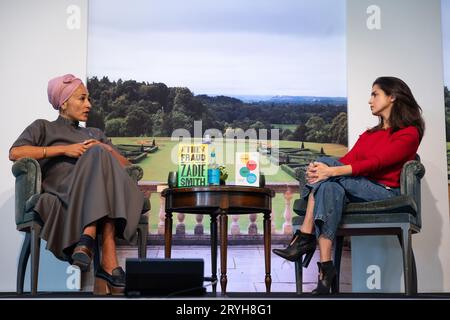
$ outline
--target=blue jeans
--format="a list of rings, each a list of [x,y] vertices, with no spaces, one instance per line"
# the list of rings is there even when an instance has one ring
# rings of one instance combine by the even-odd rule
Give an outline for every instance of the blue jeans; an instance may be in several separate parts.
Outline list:
[[[363,202],[381,200],[400,195],[400,188],[390,188],[361,176],[340,176],[338,177],[332,177],[314,184],[306,184],[302,192],[301,196],[307,201],[310,192],[313,192],[315,201],[314,208],[314,216],[315,230],[317,238],[321,235],[327,239],[334,240],[338,226],[341,220],[343,209],[347,202]],[[320,157],[315,161],[321,162],[329,166],[344,166],[341,162],[329,157]]]

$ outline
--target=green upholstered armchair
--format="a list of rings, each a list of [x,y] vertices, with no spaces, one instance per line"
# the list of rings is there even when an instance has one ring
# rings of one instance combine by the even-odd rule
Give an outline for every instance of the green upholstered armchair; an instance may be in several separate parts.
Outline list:
[[[16,178],[15,183],[15,219],[17,230],[26,233],[22,246],[18,262],[17,275],[16,290],[18,294],[23,294],[24,280],[28,260],[31,252],[31,294],[37,294],[40,245],[40,234],[43,223],[39,216],[33,209],[41,194],[41,169],[39,163],[35,160],[31,158],[22,158],[14,163],[12,167],[12,172]],[[138,236],[138,252],[139,258],[146,258],[146,247],[148,231],[148,217],[146,213],[150,210],[150,204],[149,199],[146,199],[143,209],[143,214],[140,219],[137,230]],[[136,165],[126,167],[127,173],[137,182],[143,177],[143,169]],[[94,267],[98,262],[98,253],[94,258]]]
[[[335,242],[334,261],[337,272],[337,280],[339,289],[339,277],[340,265],[344,236],[363,235],[397,235],[402,249],[405,293],[411,295],[417,293],[417,279],[416,266],[411,243],[411,234],[421,232],[421,180],[425,173],[425,169],[417,155],[416,160],[406,162],[401,172],[400,183],[401,195],[381,201],[377,201],[357,203],[348,203],[345,207]],[[294,203],[294,210],[299,216],[294,218],[293,224],[297,230],[303,222],[307,203],[302,199],[297,199]],[[302,268],[301,263],[295,262],[297,293],[302,293]],[[301,190],[305,183],[305,170],[297,170],[297,177]]]

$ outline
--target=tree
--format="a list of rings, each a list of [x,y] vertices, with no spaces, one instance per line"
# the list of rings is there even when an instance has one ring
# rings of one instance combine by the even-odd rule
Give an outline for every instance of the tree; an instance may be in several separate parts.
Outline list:
[[[139,107],[135,107],[128,114],[126,118],[126,136],[135,136],[148,135],[152,135],[152,119],[150,115],[143,109]]]
[[[93,105],[97,107],[104,112],[107,113],[111,112],[111,108],[109,103],[110,99],[108,92],[104,91],[100,93],[100,97],[98,100],[93,98]]]
[[[450,92],[446,86],[444,86],[444,100],[446,108],[450,108]]]
[[[292,134],[292,139],[296,141],[301,141],[305,140],[306,136],[306,131],[307,129],[305,125],[301,123],[301,124],[298,125],[295,130]]]
[[[174,110],[186,113],[190,112],[189,108],[188,107],[190,103],[193,96],[192,92],[187,88],[182,87],[178,87],[176,88],[175,89],[175,95],[173,101],[173,110]]]
[[[246,130],[250,128],[260,129],[265,128],[269,129],[272,124],[300,124],[291,135],[287,132],[279,134],[285,139],[294,139],[298,141],[303,141],[307,138],[313,141],[330,141],[333,137],[342,143],[344,131],[340,133],[330,133],[328,129],[334,131],[343,124],[331,125],[336,117],[341,112],[346,112],[346,103],[338,100],[331,103],[321,101],[315,102],[264,101],[246,102],[231,97],[221,96],[194,95],[190,89],[185,87],[168,87],[163,83],[138,82],[134,80],[124,80],[110,81],[108,77],[93,77],[87,80],[90,92],[92,103],[98,113],[102,115],[103,121],[107,121],[118,118],[128,119],[129,126],[122,128],[122,134],[147,134],[151,131],[159,135],[170,136],[174,128],[184,128],[192,131],[193,120],[202,120],[204,130],[214,128],[222,130],[229,126]],[[139,122],[132,112],[137,108],[141,108],[151,119],[151,130],[147,129],[147,133],[143,133],[141,129],[132,126],[133,121]],[[92,115],[90,122],[99,121],[95,125],[101,127],[101,120]],[[145,115],[140,121],[149,121]],[[447,87],[445,89],[446,98],[449,96]],[[270,130],[267,137],[270,138]],[[305,125],[309,119],[308,126]],[[144,126],[149,128],[148,124]]]
[[[348,140],[347,119],[347,114],[343,112],[339,114],[332,120],[332,122],[329,131],[329,135],[331,139],[331,143],[335,143],[339,144],[346,145],[348,144]]]
[[[282,131],[280,138],[280,140],[295,140],[294,135],[293,137],[293,133],[290,129],[286,129]]]
[[[116,137],[123,136],[126,128],[126,122],[124,118],[115,118],[113,119],[107,120],[105,124],[105,134],[109,137]]]
[[[306,135],[306,139],[307,141],[316,142],[327,142],[329,137],[328,134],[328,127],[325,122],[321,117],[317,116],[311,116],[305,125],[307,129]]]
[[[153,135],[156,136],[163,136],[163,114],[162,110],[159,110],[155,113],[150,115],[151,119],[152,119]]]
[[[166,107],[168,103],[169,89],[164,83],[153,83],[153,85],[157,86],[159,90],[159,95],[157,101],[158,102],[159,102],[161,106]]]
[[[169,137],[171,136],[173,131],[172,128],[173,128],[172,123],[172,115],[173,114],[164,112],[162,115],[162,123],[161,128],[162,136],[166,136]]]
[[[446,141],[450,141],[450,92],[446,86],[444,86],[444,99],[446,114]]]
[[[311,116],[307,122],[305,124],[308,131],[311,130],[318,130],[322,129],[325,124],[325,121],[319,116]]]
[[[256,121],[256,122],[250,125],[249,128],[250,129],[254,129],[256,133],[257,138],[259,139],[260,130],[264,129],[267,127],[260,121]]]
[[[97,77],[95,76],[87,80],[87,88],[91,96],[98,96],[101,94],[101,90],[100,83]]]
[[[92,109],[89,114],[88,121],[87,119],[86,126],[89,127],[93,127],[98,128],[103,131],[104,131],[105,127],[105,123],[103,117],[101,113],[93,109]]]
[[[158,101],[159,91],[158,87],[154,85],[144,85],[146,84],[139,86],[139,95],[140,99],[142,99],[152,101]]]
[[[139,88],[139,93],[140,99],[148,100],[154,102],[158,102],[161,106],[166,107],[169,93],[169,88],[163,83],[159,83],[145,84],[143,83]]]
[[[173,130],[180,129],[184,129],[188,130],[192,135],[193,131],[193,119],[181,112],[174,110],[172,113],[171,121],[172,127]],[[171,132],[170,135],[171,137]]]

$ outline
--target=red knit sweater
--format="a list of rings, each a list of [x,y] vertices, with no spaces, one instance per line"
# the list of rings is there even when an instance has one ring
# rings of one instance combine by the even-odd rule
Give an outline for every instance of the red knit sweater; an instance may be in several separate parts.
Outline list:
[[[354,146],[340,161],[344,164],[352,166],[352,176],[363,176],[390,187],[399,187],[400,175],[404,163],[414,159],[419,145],[419,134],[417,128],[413,126],[409,126],[391,134],[391,129],[375,131],[371,133],[367,131],[361,135]]]

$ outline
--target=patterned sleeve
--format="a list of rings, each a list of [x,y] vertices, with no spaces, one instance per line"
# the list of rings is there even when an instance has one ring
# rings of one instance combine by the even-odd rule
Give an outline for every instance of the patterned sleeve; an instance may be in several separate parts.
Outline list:
[[[38,119],[28,126],[17,139],[13,144],[10,149],[15,147],[26,146],[43,146],[45,139],[45,124],[46,120]]]

